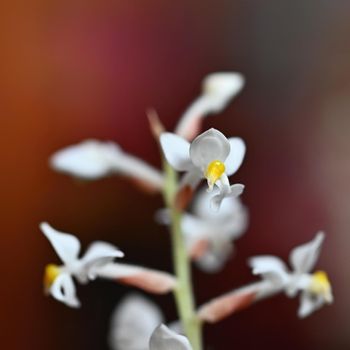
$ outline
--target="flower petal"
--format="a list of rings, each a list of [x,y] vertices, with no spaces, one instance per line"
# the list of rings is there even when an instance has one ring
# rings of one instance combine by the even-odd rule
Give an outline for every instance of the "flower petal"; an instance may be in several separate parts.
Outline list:
[[[75,308],[80,307],[80,303],[76,296],[76,292],[73,280],[69,274],[65,273],[61,273],[55,280],[52,285],[50,289],[50,294],[57,300],[62,302],[68,306]]]
[[[311,271],[314,267],[318,259],[320,252],[321,247],[324,240],[325,236],[323,232],[318,232],[314,239],[307,243],[297,247],[293,249],[290,255],[290,262],[292,266],[296,273],[306,273]]]
[[[109,335],[109,341],[110,347],[114,350],[148,350],[150,338],[155,328],[164,321],[163,315],[157,305],[139,294],[130,294],[122,300],[115,310],[112,316]]]
[[[321,308],[325,303],[324,299],[320,296],[312,296],[309,292],[305,291],[301,293],[300,300],[300,305],[298,311],[298,317],[300,318],[304,318],[310,315],[315,311]]]
[[[246,149],[245,143],[242,139],[237,137],[232,137],[234,138],[229,138],[228,140],[230,144],[230,152],[225,162],[226,170],[226,174],[229,176],[233,174],[238,170],[242,163],[245,155]]]
[[[115,263],[111,263],[109,264],[95,269],[95,275],[102,278],[113,279],[125,284],[134,286],[155,294],[164,294],[169,292],[175,288],[176,284],[176,278],[173,276],[165,272],[149,269],[143,267],[131,265]]]
[[[67,147],[53,154],[50,159],[50,163],[53,169],[75,176],[87,179],[97,179],[106,176],[111,170],[113,166],[113,163],[118,162],[122,154],[122,151],[117,144],[110,142],[103,142],[95,140],[87,140],[78,144]]]
[[[96,278],[96,270],[103,266],[112,262],[116,258],[120,258],[124,257],[124,253],[114,246],[106,242],[97,241],[91,244],[84,255],[81,260],[82,267],[85,272],[81,275],[85,275],[89,280]]]
[[[244,77],[240,73],[232,72],[220,72],[211,74],[204,79],[203,86],[204,94],[210,98],[211,106],[211,113],[217,113],[224,109],[231,99],[240,92],[244,85]]]
[[[220,209],[223,202],[225,198],[233,197],[237,197],[241,195],[243,193],[245,186],[241,184],[235,184],[231,186],[229,186],[228,179],[223,175],[218,183],[217,183],[220,189],[220,192],[212,197],[211,200],[210,205],[211,209],[215,212],[219,212]],[[227,183],[227,184],[223,183],[223,178]]]
[[[211,162],[217,160],[224,163],[230,152],[230,144],[226,137],[219,131],[213,128],[208,130],[200,135],[191,143],[190,150],[190,157],[194,165],[203,171],[204,171]]]
[[[202,95],[195,100],[184,113],[181,118],[175,129],[175,133],[189,140],[193,139],[199,133],[203,117],[207,116],[207,115],[221,112],[235,95],[236,96],[242,88],[244,84],[244,79],[241,74],[232,72],[220,72],[218,73],[214,73],[207,76],[202,83],[203,89]]]
[[[192,166],[189,154],[190,144],[186,140],[179,136],[172,133],[166,132],[161,135],[160,140],[161,145],[164,155],[168,162],[172,167],[178,171],[185,171],[191,169]]]
[[[41,230],[49,241],[56,252],[64,264],[68,264],[73,261],[77,259],[80,249],[80,243],[78,239],[74,236],[70,234],[58,231],[51,227],[48,223],[43,222],[39,225]]]
[[[279,288],[277,287],[283,286],[289,281],[289,277],[286,266],[282,260],[276,257],[267,255],[265,256],[260,256],[254,257],[249,259],[249,264],[252,269],[252,273],[255,275],[262,275],[264,279],[266,279],[270,281],[274,287]]]
[[[172,331],[167,327],[164,324],[160,324],[154,331],[151,337],[149,345],[149,350],[191,350],[192,348],[187,338]]]

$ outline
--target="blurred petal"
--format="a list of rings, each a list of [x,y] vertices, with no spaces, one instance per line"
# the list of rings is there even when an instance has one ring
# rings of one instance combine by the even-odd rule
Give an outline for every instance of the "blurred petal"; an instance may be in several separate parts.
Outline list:
[[[65,273],[61,273],[55,280],[52,285],[50,289],[50,294],[57,300],[62,302],[68,306],[75,308],[80,307],[80,303],[76,296],[76,292],[73,280],[69,274]]]
[[[242,163],[245,155],[246,147],[244,142],[241,138],[235,137],[231,138],[228,139],[228,140],[230,144],[230,152],[225,162],[226,170],[226,174],[229,176],[233,174],[238,170]]]
[[[230,152],[230,144],[226,137],[219,131],[213,128],[211,128],[197,137],[191,144],[190,149],[190,157],[194,165],[204,171],[207,167],[212,161],[220,161],[224,163]]]
[[[158,306],[139,294],[131,294],[122,300],[115,310],[112,316],[109,335],[109,344],[113,350],[148,350],[150,338],[155,328],[164,321],[163,316]]]
[[[323,232],[319,232],[312,241],[297,247],[293,249],[290,255],[290,262],[292,266],[296,273],[303,273],[310,272],[314,267],[318,259],[320,252],[321,247],[324,240],[325,236]]]
[[[255,275],[262,275],[266,279],[270,281],[276,288],[284,285],[290,280],[288,275],[286,266],[282,260],[276,257],[272,256],[258,256],[249,259],[249,264],[252,269],[252,273]]]
[[[98,241],[91,244],[84,255],[81,260],[82,265],[88,278],[92,279],[96,278],[96,270],[105,265],[112,262],[116,258],[120,258],[124,257],[124,253],[114,246],[108,243]]]
[[[315,311],[321,308],[324,304],[325,303],[322,297],[323,296],[314,296],[309,293],[306,291],[301,293],[300,300],[300,305],[298,311],[298,317],[300,318],[304,318],[310,315]]]
[[[78,144],[67,147],[53,154],[50,159],[50,163],[53,169],[78,177],[89,179],[97,179],[106,176],[111,170],[114,163],[118,163],[122,153],[118,145],[111,142],[103,142],[95,140],[87,140]]]
[[[113,263],[95,269],[95,275],[102,278],[112,279],[125,284],[134,286],[149,292],[157,294],[164,294],[169,292],[175,288],[176,284],[176,278],[173,276],[165,272],[154,270],[132,265]]]
[[[212,197],[211,200],[210,204],[211,208],[214,212],[218,212],[219,211],[224,200],[229,197],[237,197],[241,195],[243,193],[245,186],[241,184],[235,184],[231,186],[229,186],[226,184],[222,184],[222,181],[218,181],[218,185],[220,188],[220,192]],[[221,177],[226,181],[225,177]]]
[[[244,79],[241,74],[232,72],[221,72],[219,73],[214,73],[207,76],[202,83],[203,89],[202,95],[195,100],[184,113],[176,127],[175,133],[189,140],[193,139],[200,131],[202,120],[207,115],[221,112],[235,95],[236,96],[242,88],[244,84]]]
[[[154,331],[151,337],[149,345],[149,350],[191,350],[192,348],[187,338],[172,331],[167,327],[164,324],[160,324]]]
[[[218,322],[236,312],[247,307],[253,303],[255,299],[256,292],[252,291],[238,290],[218,297],[200,307],[198,311],[198,317],[203,321],[210,323],[214,323]]]
[[[210,113],[217,113],[224,109],[231,99],[235,96],[240,92],[244,85],[244,77],[240,73],[232,72],[220,72],[211,74],[204,79],[203,86],[204,94],[210,98],[211,108]]]
[[[172,167],[178,171],[185,171],[191,169],[192,165],[189,155],[190,144],[185,140],[181,137],[177,135],[172,133],[166,132],[161,135],[160,140],[161,145],[164,155],[168,162]]]
[[[52,246],[64,264],[68,264],[73,261],[77,259],[79,254],[80,248],[80,243],[78,239],[74,236],[70,234],[58,231],[51,227],[48,223],[42,222],[40,225],[40,229],[50,242]]]

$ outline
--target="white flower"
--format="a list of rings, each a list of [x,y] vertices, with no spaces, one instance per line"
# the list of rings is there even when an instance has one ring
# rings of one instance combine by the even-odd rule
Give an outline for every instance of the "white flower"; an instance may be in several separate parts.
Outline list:
[[[149,345],[149,350],[193,350],[188,340],[185,336],[178,334],[171,330],[163,324],[156,328],[151,337]]]
[[[230,197],[224,200],[219,210],[215,211],[211,210],[210,205],[211,196],[207,191],[201,190],[196,196],[193,202],[192,213],[184,212],[181,218],[181,226],[185,239],[188,253],[201,269],[207,272],[216,272],[220,270],[231,255],[233,250],[233,240],[240,238],[247,228],[248,220],[248,212],[245,206],[243,206],[239,198],[234,197]],[[157,219],[164,224],[171,224],[167,210],[162,210],[157,213]]]
[[[63,262],[61,266],[50,264],[46,266],[44,278],[44,284],[46,292],[50,294],[56,299],[72,307],[79,307],[80,303],[76,296],[76,292],[73,280],[73,276],[82,284],[88,283],[88,281],[97,278],[106,278],[137,287],[156,294],[164,294],[174,289],[176,285],[176,279],[171,275],[165,272],[150,269],[139,266],[124,264],[114,263],[113,260],[118,257],[123,257],[124,255],[119,249],[108,243],[102,242],[96,242],[92,243],[83,257],[79,259],[78,257],[80,250],[80,242],[75,236],[55,230],[48,223],[43,223],[39,226],[46,237],[47,237],[57,254]]]
[[[272,287],[276,288],[280,288],[284,290],[288,296],[292,297],[301,291],[300,304],[298,312],[298,316],[302,318],[307,316],[316,310],[320,308],[325,304],[329,304],[333,302],[333,298],[331,286],[327,274],[323,271],[317,271],[311,274],[311,270],[315,267],[324,238],[324,233],[319,232],[312,241],[303,245],[299,246],[292,250],[289,260],[294,271],[289,271],[283,261],[276,257],[272,256],[259,256],[250,259],[250,264],[253,270],[253,274],[257,274],[262,275],[265,280],[269,281]]]
[[[131,155],[124,152],[116,143],[110,142],[104,142],[96,140],[86,140],[78,144],[67,147],[57,152],[51,156],[50,163],[53,169],[62,172],[67,173],[73,176],[89,180],[98,179],[115,173],[130,177],[146,183],[157,189],[161,189],[164,181],[162,173],[156,169],[139,159]]]
[[[148,350],[150,345],[150,349],[188,349],[186,348],[176,347],[172,348],[171,345],[176,344],[171,342],[178,340],[180,344],[188,344],[187,339],[182,336],[178,335],[174,332],[174,327],[170,325],[171,331],[163,325],[159,326],[164,322],[164,317],[161,311],[157,305],[141,295],[137,294],[130,294],[119,304],[113,313],[111,320],[109,335],[109,343],[112,350]],[[175,336],[175,340],[169,340]]]
[[[203,133],[194,139],[191,144],[187,141],[179,136],[172,133],[163,133],[160,138],[162,148],[167,161],[178,171],[185,171],[186,173],[182,180],[181,186],[189,186],[194,189],[198,184],[202,178],[206,178],[208,183],[209,191],[213,189],[216,184],[220,190],[218,194],[213,197],[212,206],[217,210],[220,206],[223,199],[230,196],[236,196],[242,193],[244,186],[239,184],[230,186],[228,177],[236,172],[242,163],[245,153],[245,145],[242,139],[235,137],[228,139],[219,131],[212,128]]]
[[[232,98],[236,96],[240,92],[244,85],[244,78],[240,73],[232,72],[219,72],[208,75],[203,81],[202,86],[202,93],[189,107],[182,116],[175,129],[175,133],[189,140],[194,138],[199,133],[201,121],[205,116],[216,113],[220,113],[225,108]]]
[[[41,223],[40,227],[42,231],[47,238],[62,261],[64,265],[59,265],[50,264],[46,266],[44,278],[44,285],[46,292],[50,294],[56,299],[72,307],[79,307],[80,303],[76,296],[76,292],[73,280],[73,276],[81,283],[85,284],[90,280],[96,278],[96,270],[100,267],[111,262],[118,257],[123,257],[124,255],[119,249],[105,242],[96,242],[92,244],[82,258],[78,258],[81,246],[79,240],[73,235],[57,231],[46,223]]]

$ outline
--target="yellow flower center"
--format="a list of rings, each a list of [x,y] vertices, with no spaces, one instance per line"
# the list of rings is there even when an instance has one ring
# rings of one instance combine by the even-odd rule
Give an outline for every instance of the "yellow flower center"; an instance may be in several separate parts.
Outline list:
[[[329,303],[331,303],[333,299],[331,288],[331,285],[327,275],[324,271],[317,271],[312,275],[310,287],[309,288],[310,292],[319,295],[323,296],[325,300]]]
[[[45,268],[44,276],[44,280],[43,280],[45,291],[48,291],[52,285],[54,281],[60,273],[61,272],[60,267],[54,264],[48,264]]]
[[[225,171],[225,167],[224,163],[218,160],[214,160],[209,164],[205,173],[205,177],[207,178],[209,189],[212,189],[217,180],[222,176]]]

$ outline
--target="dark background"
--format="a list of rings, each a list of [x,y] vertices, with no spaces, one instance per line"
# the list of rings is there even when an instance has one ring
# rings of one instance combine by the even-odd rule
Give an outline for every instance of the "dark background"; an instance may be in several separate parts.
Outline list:
[[[221,115],[207,118],[205,127],[214,126],[229,136],[238,135],[244,138],[248,148],[246,160],[234,179],[247,185],[243,198],[250,211],[251,220],[248,232],[238,243],[236,256],[220,275],[207,275],[195,270],[194,277],[198,304],[253,279],[246,265],[248,256],[264,253],[277,254],[286,259],[291,248],[313,238],[317,230],[326,229],[327,237],[318,267],[329,272],[336,302],[304,320],[297,320],[298,300],[281,296],[263,302],[214,326],[205,328],[207,346],[213,349],[348,349],[350,345],[349,326],[350,316],[349,246],[350,104],[350,3],[344,0],[284,1],[159,1],[3,1],[0,25],[2,41],[0,74],[1,144],[1,252],[2,266],[1,291],[1,347],[5,349],[106,349],[109,317],[115,305],[129,289],[111,282],[99,281],[77,290],[84,307],[77,312],[42,295],[42,275],[45,264],[59,261],[38,228],[38,222],[47,219],[54,227],[77,234],[85,245],[96,239],[111,241],[125,251],[128,261],[171,271],[169,240],[166,231],[153,222],[154,211],[162,206],[161,197],[144,195],[124,180],[115,177],[87,184],[78,183],[49,169],[48,158],[57,149],[90,137],[116,141],[126,150],[158,166],[158,150],[150,134],[144,112],[147,107],[155,107],[169,130],[173,128],[180,114],[199,92],[201,78],[212,71],[235,70],[243,73],[247,81],[245,90]],[[176,318],[171,296],[154,298],[163,308],[170,320]]]

